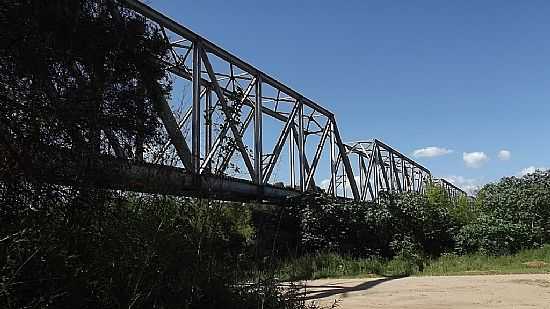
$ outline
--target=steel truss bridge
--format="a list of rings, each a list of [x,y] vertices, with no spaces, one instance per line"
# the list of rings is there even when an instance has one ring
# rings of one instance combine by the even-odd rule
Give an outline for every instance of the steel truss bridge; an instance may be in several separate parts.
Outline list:
[[[164,63],[175,83],[187,85],[192,95],[189,108],[178,114],[174,110],[174,103],[160,96],[158,115],[170,141],[163,147],[171,150],[177,160],[169,164],[159,156],[136,161],[118,145],[116,139],[106,132],[110,146],[93,172],[98,176],[94,185],[107,188],[153,193],[205,197],[232,200],[259,200],[275,202],[305,192],[323,189],[331,195],[362,201],[377,200],[381,191],[410,192],[424,192],[427,184],[432,182],[443,187],[453,200],[467,193],[443,179],[433,180],[429,170],[391,147],[378,140],[344,143],[333,113],[270,76],[138,0],[122,0],[124,5],[147,20],[151,25],[160,29],[171,48],[168,56],[158,60]],[[64,170],[47,176],[56,178],[57,182],[64,184],[79,163],[60,151],[52,162],[63,162]],[[52,163],[50,170],[56,170],[60,167]]]

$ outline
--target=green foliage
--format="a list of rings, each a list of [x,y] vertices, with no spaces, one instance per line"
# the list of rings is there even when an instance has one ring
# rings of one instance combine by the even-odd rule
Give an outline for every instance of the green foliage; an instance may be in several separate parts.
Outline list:
[[[463,227],[456,235],[456,251],[461,254],[477,252],[490,255],[504,255],[514,253],[522,249],[537,246],[537,238],[531,227],[521,223],[514,223],[500,218],[487,215],[482,215],[474,222]]]
[[[499,182],[487,185],[480,190],[476,200],[477,218],[465,225],[457,235],[457,252],[462,253],[471,253],[479,251],[484,253],[493,255],[514,253],[521,249],[539,246],[550,241],[550,172],[537,172],[520,178],[512,177],[504,178]]]
[[[476,274],[495,274],[518,273],[550,273],[550,245],[546,245],[541,248],[529,249],[521,250],[515,254],[509,255],[496,256],[479,253],[464,255],[448,254],[440,257],[427,264],[422,275],[453,275]]]
[[[308,255],[286,260],[280,265],[278,275],[284,280],[309,280],[325,278],[387,276],[428,275],[462,275],[485,274],[528,273],[550,273],[550,244],[540,248],[523,250],[513,255],[495,256],[479,253],[466,255],[446,254],[436,258],[424,261],[424,269],[419,268],[413,260],[401,256],[397,256],[390,260],[373,257],[363,258],[353,257],[331,253]]]
[[[301,252],[308,252],[312,253],[324,251],[339,252],[356,256],[375,255],[388,255],[389,251],[387,245],[391,240],[390,221],[391,215],[387,208],[375,203],[356,203],[335,200],[323,195],[313,195],[290,201],[289,212],[299,217],[296,234],[299,235],[299,245]]]
[[[452,235],[457,228],[453,219],[450,214],[448,206],[438,199],[430,201],[429,196],[413,193],[402,194],[404,195],[391,196],[386,202],[393,218],[392,223],[400,240],[405,238],[403,237],[408,237],[418,245],[424,253],[431,256],[435,256],[453,246],[453,242]]]
[[[521,178],[512,177],[504,178],[499,182],[487,185],[479,191],[477,202],[480,208],[486,213],[491,213],[502,219],[534,226],[542,226],[547,223],[550,216],[550,171],[540,172],[541,171],[526,175]],[[546,231],[545,237],[548,237],[550,231]]]
[[[544,216],[545,194],[534,196],[508,193],[510,178],[480,191],[481,196],[474,205],[468,198],[452,203],[438,188],[429,188],[427,194],[383,194],[380,203],[357,203],[316,195],[290,201],[285,207],[250,205],[124,194],[115,197],[101,192],[32,185],[25,183],[7,183],[2,186],[1,231],[2,270],[0,299],[9,309],[22,306],[91,307],[144,307],[174,308],[183,305],[193,308],[207,307],[254,308],[254,304],[263,303],[265,308],[286,308],[300,305],[296,293],[278,289],[271,276],[270,266],[277,263],[277,258],[287,257],[276,274],[284,279],[305,279],[373,274],[395,276],[453,271],[465,262],[464,271],[489,271],[493,262],[488,256],[509,254],[542,244],[548,225],[532,216]],[[510,182],[532,193],[545,190],[539,184],[547,178],[527,177]],[[446,253],[453,250],[459,254],[478,253],[468,261]],[[503,195],[511,199],[498,208],[494,201],[502,201]],[[522,269],[515,259],[513,269]]]
[[[426,184],[425,194],[428,202],[432,207],[439,208],[443,208],[447,209],[452,207],[452,203],[447,192],[440,186],[433,184]]]
[[[306,255],[295,258],[287,259],[280,263],[277,273],[282,280],[310,280],[324,278],[350,277],[357,276],[395,276],[406,275],[409,268],[408,262],[403,262],[402,260],[388,261],[377,257],[359,258],[331,253],[318,253],[320,254]]]
[[[321,195],[308,196],[292,201],[288,213],[298,218],[292,227],[298,236],[297,245],[306,254],[286,261],[281,268],[281,277],[307,279],[375,274],[382,275],[405,275],[410,274],[547,272],[550,264],[548,246],[531,250],[549,242],[550,223],[550,172],[538,172],[519,178],[504,178],[499,182],[485,186],[479,193],[476,201],[466,196],[452,202],[444,190],[436,186],[428,186],[425,195],[413,194],[384,194],[380,203],[359,203],[334,199]],[[381,257],[392,258],[385,261]]]
[[[282,258],[290,256],[296,256],[299,243],[299,227],[301,223],[300,217],[297,213],[298,209],[290,207],[283,207],[280,205],[269,205],[259,204],[257,205],[252,205],[252,220],[255,232],[254,237],[254,244],[255,256],[265,262],[272,262],[274,258]]]
[[[460,196],[456,204],[449,209],[451,215],[459,226],[462,226],[470,223],[476,220],[479,215],[479,211],[476,207],[476,205],[470,197]]]
[[[359,203],[350,201],[337,200],[321,195],[308,196],[291,202],[291,208],[300,219],[301,224],[296,227],[301,251],[312,253],[329,251],[355,256],[375,256],[390,257],[400,253],[391,247],[392,242],[407,241],[412,243],[419,251],[419,255],[437,255],[454,246],[452,235],[458,228],[449,210],[448,199],[434,199],[417,193],[398,194],[384,194],[380,203],[368,202]]]
[[[424,266],[424,257],[422,254],[423,251],[413,239],[405,235],[402,239],[396,239],[390,243],[390,247],[395,254],[394,258],[388,263],[388,268],[392,271],[391,275],[410,275],[418,271],[422,271]]]
[[[27,153],[38,147],[52,146],[70,148],[74,151],[95,154],[110,149],[116,139],[122,147],[136,147],[138,157],[145,146],[156,143],[160,137],[159,123],[155,113],[160,96],[168,96],[170,88],[164,65],[155,59],[165,56],[169,48],[159,29],[153,27],[135,14],[121,8],[117,0],[44,1],[32,0],[8,0],[3,2],[0,11],[0,27],[2,31],[0,38],[0,111],[0,143],[17,153]],[[107,142],[103,135],[111,136]]]
[[[264,308],[301,308],[306,305],[299,300],[295,291],[281,289],[270,277],[262,277],[252,281],[246,275],[254,262],[247,254],[252,237],[250,206],[236,203],[211,202],[203,200],[180,199],[142,195],[124,195],[116,197],[89,192],[85,200],[80,192],[65,191],[60,199],[41,197],[33,190],[17,197],[27,201],[31,196],[36,199],[32,204],[2,205],[3,214],[0,229],[1,241],[0,303],[2,308],[39,307],[51,306],[57,308],[220,308],[256,308],[260,302]],[[4,192],[1,201],[8,201],[9,192]]]

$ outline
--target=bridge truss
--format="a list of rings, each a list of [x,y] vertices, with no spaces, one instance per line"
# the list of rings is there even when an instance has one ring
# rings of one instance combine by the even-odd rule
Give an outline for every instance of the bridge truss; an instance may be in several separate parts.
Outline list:
[[[468,194],[464,191],[445,179],[440,178],[438,179],[433,179],[433,183],[443,188],[447,193],[450,199],[456,202],[461,197],[468,197]]]
[[[358,183],[360,196],[360,200],[377,200],[380,191],[412,192],[411,191],[423,193],[427,184],[431,182],[431,174],[429,170],[402,154],[396,150],[380,141],[375,139],[374,141],[358,142],[350,144],[346,144],[346,154],[352,161],[356,162],[358,173]],[[333,188],[344,187],[346,178],[344,177],[335,177],[342,180],[333,184],[329,188],[329,192],[334,194]]]
[[[334,114],[296,91],[141,2],[136,0],[122,0],[124,5],[147,20],[151,25],[160,29],[170,48],[168,56],[157,60],[166,64],[174,83],[191,90],[191,106],[176,114],[174,103],[161,96],[157,97],[159,109],[158,115],[170,140],[158,155],[131,161],[114,139],[109,139],[110,148],[95,172],[101,176],[96,185],[108,188],[192,196],[202,196],[232,200],[260,200],[277,201],[303,192],[323,189],[334,196],[352,198],[358,201],[377,200],[380,191],[423,192],[432,179],[430,171],[391,147],[377,140],[347,144],[343,142]],[[443,179],[436,182],[446,189],[451,197],[466,195],[463,191]],[[68,175],[78,163],[60,153],[57,160],[64,163],[66,171],[62,175]],[[175,154],[175,160],[169,161],[166,153]]]

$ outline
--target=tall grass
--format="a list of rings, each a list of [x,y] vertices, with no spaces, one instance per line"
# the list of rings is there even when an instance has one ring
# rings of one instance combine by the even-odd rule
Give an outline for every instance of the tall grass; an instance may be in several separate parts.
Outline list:
[[[478,254],[460,256],[454,255],[445,255],[435,260],[429,262],[425,269],[420,275],[454,275],[477,274],[502,274],[525,273],[550,273],[550,245],[546,245],[541,248],[524,250],[512,255],[502,256],[493,256]]]
[[[550,244],[541,248],[524,250],[513,255],[503,256],[490,256],[482,254],[477,254],[461,256],[453,255],[444,255],[436,259],[420,261],[399,257],[389,260],[378,258],[356,258],[330,253],[311,255],[286,260],[280,264],[277,273],[278,277],[282,280],[310,280],[324,278],[395,276],[406,276],[415,275],[419,276],[432,275],[458,275],[491,274],[536,273],[550,273]]]
[[[393,259],[388,261],[380,258],[354,258],[331,253],[325,253],[316,255],[309,255],[287,260],[280,264],[277,273],[278,277],[282,280],[306,280],[324,278],[349,277],[366,277],[389,276],[405,276],[413,274],[417,271],[417,265],[412,261],[400,258]]]

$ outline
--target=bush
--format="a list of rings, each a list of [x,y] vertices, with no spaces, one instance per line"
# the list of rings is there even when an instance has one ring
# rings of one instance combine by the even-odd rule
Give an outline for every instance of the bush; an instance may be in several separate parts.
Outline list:
[[[537,240],[537,233],[533,233],[533,228],[521,223],[512,223],[506,220],[488,215],[482,215],[478,220],[470,224],[464,226],[456,235],[456,251],[460,254],[466,254],[478,252],[482,254],[493,255],[505,255],[514,253],[522,249],[535,247],[541,244]]]
[[[416,193],[407,193],[405,194],[391,196],[386,202],[392,216],[392,220],[391,224],[394,226],[395,234],[398,235],[397,240],[401,240],[406,237],[416,244],[423,253],[432,256],[436,256],[453,247],[454,244],[452,236],[458,228],[454,220],[449,211],[450,203],[431,200],[430,195],[424,195]]]
[[[530,227],[533,235],[538,238],[538,243],[544,243],[550,241],[550,203],[550,171],[540,171],[523,176],[522,178],[511,177],[506,177],[496,183],[487,185],[480,190],[477,199],[478,206],[483,213],[489,214],[493,217],[512,223],[519,224]]]
[[[487,185],[481,189],[477,196],[476,203],[478,218],[465,225],[456,236],[456,252],[461,253],[472,253],[478,251],[492,255],[509,254],[514,253],[521,249],[536,247],[550,241],[550,186],[550,171],[543,172],[539,171],[520,178],[512,177],[503,178],[499,182]]]
[[[305,255],[300,257],[288,259],[281,262],[278,268],[278,275],[283,280],[309,280],[323,278],[329,278],[353,276],[370,276],[374,275],[391,276],[401,276],[411,274],[417,269],[417,265],[405,258],[399,258],[389,261],[378,257],[359,258],[331,253],[318,253],[320,254]]]
[[[297,255],[300,221],[299,223],[300,216],[294,213],[298,209],[275,205],[255,204],[250,206],[252,222],[254,230],[254,257],[262,261],[272,261],[275,257],[282,258]]]
[[[387,255],[391,254],[388,246],[392,236],[390,220],[391,216],[387,208],[375,203],[357,203],[341,200],[336,200],[323,195],[311,195],[292,200],[289,207],[289,214],[296,216],[299,224],[296,228],[298,237],[298,252],[302,253],[337,252],[354,256]]]
[[[47,197],[39,196],[35,190],[18,192],[17,197],[8,192],[2,192],[2,221],[0,235],[6,235],[0,244],[0,308],[38,307],[73,308],[106,308],[123,307],[146,308],[256,308],[258,303],[263,303],[265,308],[298,308],[300,304],[290,292],[281,289],[268,277],[245,284],[250,279],[243,276],[252,266],[247,254],[252,236],[249,205],[157,196],[122,194],[116,197],[98,192],[63,192],[50,188]],[[61,198],[50,198],[58,194]]]
[[[464,196],[460,196],[455,204],[449,208],[450,214],[457,226],[463,226],[472,222],[476,220],[479,215],[479,210],[476,205],[470,197]]]
[[[413,244],[418,251],[418,256],[427,255],[434,256],[454,247],[454,241],[452,236],[459,227],[450,213],[448,198],[444,203],[440,200],[432,200],[428,197],[417,193],[393,194],[383,193],[380,203],[370,202],[357,202],[342,200],[335,200],[329,197],[321,195],[306,196],[291,201],[289,208],[294,210],[290,212],[299,218],[296,233],[299,239],[300,253],[306,253],[335,252],[346,255],[366,257],[370,256],[391,257],[397,254],[391,244],[396,241],[401,241],[405,239]]]

